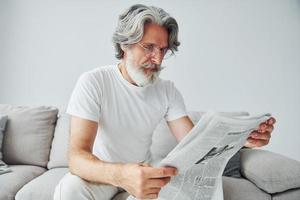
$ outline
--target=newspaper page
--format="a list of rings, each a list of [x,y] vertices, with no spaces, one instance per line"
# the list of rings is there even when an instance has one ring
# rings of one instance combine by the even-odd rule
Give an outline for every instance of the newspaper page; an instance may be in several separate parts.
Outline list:
[[[159,194],[158,200],[202,200],[223,199],[222,180],[222,173],[228,161],[245,143],[249,135],[253,130],[258,129],[259,124],[270,118],[271,114],[265,114],[258,116],[231,116],[225,113],[208,112],[202,116],[198,123],[194,127],[162,161],[155,166],[170,166],[178,168],[178,175],[171,178],[171,180],[166,186],[162,188]],[[136,198],[129,196],[128,200],[132,200]]]

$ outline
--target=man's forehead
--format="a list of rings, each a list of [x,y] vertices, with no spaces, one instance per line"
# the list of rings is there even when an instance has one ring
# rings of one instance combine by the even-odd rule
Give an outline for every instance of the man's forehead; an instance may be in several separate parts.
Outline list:
[[[158,46],[161,47],[167,47],[168,45],[168,33],[166,29],[164,27],[157,24],[146,24],[144,30],[144,34],[142,39],[141,42],[149,44],[153,44]]]

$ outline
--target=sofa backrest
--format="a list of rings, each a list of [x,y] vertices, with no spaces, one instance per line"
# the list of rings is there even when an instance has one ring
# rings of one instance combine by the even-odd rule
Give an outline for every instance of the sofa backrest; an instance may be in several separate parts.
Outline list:
[[[54,137],[52,142],[49,160],[47,167],[49,169],[61,167],[67,167],[68,165],[68,150],[69,144],[70,124],[70,115],[67,114],[62,112],[63,113],[58,115],[57,123],[55,128]]]
[[[6,126],[3,142],[2,150],[3,156],[3,161],[8,164],[12,165],[16,164],[33,165],[39,166],[46,167],[49,157],[50,148],[52,141],[58,110],[57,108],[44,106],[35,107],[17,106],[8,105],[0,104],[0,113],[8,116],[8,120]]]
[[[177,141],[171,132],[165,120],[162,120],[154,131],[152,139],[152,144],[150,149],[153,162],[156,162],[167,156],[166,155],[179,143]],[[193,112],[188,112],[189,117],[195,125],[199,120],[204,113],[205,112],[199,112],[191,111]]]
[[[58,115],[58,108],[44,106],[36,107],[14,106],[0,104],[0,114],[8,115],[8,119],[4,136],[3,147],[3,160],[8,164],[24,164],[41,166],[49,169],[61,167],[68,167],[68,153],[70,129],[70,116],[62,112]],[[153,160],[159,160],[163,158],[177,145],[177,141],[170,131],[165,120],[162,120],[155,130],[152,139],[151,152]],[[198,122],[204,112],[189,112],[188,114],[194,124]],[[229,114],[240,115],[240,112]]]

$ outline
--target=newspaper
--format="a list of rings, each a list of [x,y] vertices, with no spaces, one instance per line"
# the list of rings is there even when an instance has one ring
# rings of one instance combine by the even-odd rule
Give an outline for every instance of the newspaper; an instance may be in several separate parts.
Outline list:
[[[264,114],[257,116],[237,116],[226,113],[208,112],[202,116],[198,123],[194,127],[163,160],[155,166],[170,166],[178,168],[178,175],[171,178],[171,180],[166,186],[162,188],[158,196],[158,200],[202,200],[223,199],[222,182],[222,173],[228,161],[245,143],[249,135],[253,130],[258,129],[259,124],[270,118],[271,114]],[[132,196],[129,196],[127,200],[131,200],[136,199]]]

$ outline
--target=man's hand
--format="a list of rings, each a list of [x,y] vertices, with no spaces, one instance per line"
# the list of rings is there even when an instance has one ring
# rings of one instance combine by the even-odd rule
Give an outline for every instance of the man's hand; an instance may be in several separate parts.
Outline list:
[[[170,181],[171,177],[177,175],[177,169],[172,167],[164,167],[154,168],[147,164],[125,164],[122,166],[120,179],[118,181],[118,186],[124,189],[129,193],[139,199],[154,199],[158,198],[158,194],[163,186],[164,186]]]
[[[271,118],[264,122],[260,124],[259,129],[252,132],[248,138],[246,143],[244,146],[249,148],[258,147],[264,146],[268,144],[271,136],[272,130],[273,132],[275,122],[276,122],[275,118],[271,117]]]

